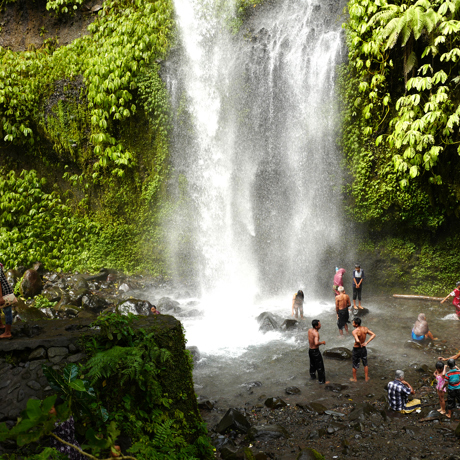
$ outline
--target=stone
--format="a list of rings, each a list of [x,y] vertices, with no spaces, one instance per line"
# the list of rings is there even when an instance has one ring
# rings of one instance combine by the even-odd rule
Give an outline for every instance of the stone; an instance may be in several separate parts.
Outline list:
[[[126,283],[124,283],[119,286],[119,291],[125,292],[129,292],[127,291],[131,290],[130,286]]]
[[[323,356],[331,359],[344,360],[348,360],[352,358],[352,351],[344,347],[336,347],[324,351]]]
[[[305,411],[320,414],[324,414],[327,409],[325,406],[320,403],[315,402],[312,402],[308,403],[297,403],[296,405]]]
[[[180,313],[181,310],[179,302],[175,301],[168,297],[163,297],[158,301],[157,308],[161,313],[171,312],[176,313]]]
[[[331,410],[327,410],[326,409],[325,414],[330,415],[336,417],[341,417],[339,418],[345,417],[345,415],[344,413],[338,412]]]
[[[300,394],[301,392],[302,391],[298,388],[293,386],[285,388],[285,392],[286,394],[291,395]]]
[[[69,299],[67,303],[68,304],[77,306],[81,306],[83,296],[89,293],[88,289],[86,288],[74,289],[73,288],[68,291],[68,295]]]
[[[121,314],[125,314],[131,313],[137,315],[149,316],[151,313],[152,304],[149,301],[136,299],[132,298],[124,301],[117,306],[117,311]]]
[[[60,288],[56,286],[51,286],[53,287],[46,288],[42,291],[41,295],[51,302],[56,302],[60,300],[62,296],[62,292]]]
[[[297,455],[296,460],[325,460],[325,457],[323,456],[318,452],[315,449],[309,448],[305,449],[304,449]]]
[[[48,350],[48,357],[51,358],[52,358],[56,356],[64,356],[68,354],[69,353],[68,348],[64,347],[50,347]]]
[[[246,417],[238,411],[230,407],[215,428],[215,431],[221,434],[223,434],[229,431],[237,431],[247,433],[250,427],[250,424]]]
[[[20,291],[22,296],[28,298],[34,297],[41,293],[43,285],[42,280],[38,272],[32,269],[28,269],[25,273],[22,279],[20,287]]]
[[[336,384],[332,383],[330,384],[325,385],[325,389],[330,391],[337,392],[341,392],[349,387],[346,385],[340,384]]]
[[[23,390],[19,390],[17,398],[17,402],[20,402],[24,399],[25,395],[24,391]]]
[[[30,354],[28,359],[30,360],[34,360],[39,359],[46,358],[46,350],[42,347],[40,347],[36,349]]]
[[[284,438],[289,438],[290,436],[289,432],[282,426],[278,424],[274,425],[252,426],[249,430],[247,434],[248,438],[252,440],[259,441],[268,441],[273,439]]]
[[[189,346],[185,348],[190,352],[190,353],[192,356],[193,362],[196,363],[201,359],[201,355],[199,350],[198,347],[194,346]]]
[[[84,353],[76,353],[78,354],[71,355],[67,357],[67,362],[71,363],[75,363],[80,361],[86,358],[86,354]]]
[[[6,380],[8,381],[0,381],[0,390],[9,386],[11,382],[11,380]]]
[[[279,330],[279,326],[277,321],[275,317],[272,313],[268,312],[262,312],[256,319],[259,324],[259,330],[262,332],[266,332]]]
[[[198,407],[199,409],[206,410],[212,410],[214,407],[214,403],[207,398],[201,397],[199,396],[197,399]]]
[[[286,319],[281,325],[281,329],[285,331],[287,331],[297,329],[298,325],[298,321],[294,319]]]
[[[21,274],[17,270],[11,269],[12,270],[8,270],[5,274],[7,280],[10,285],[14,288],[16,284],[21,277]]]
[[[87,282],[84,276],[79,274],[78,274],[71,276],[69,280],[69,285],[73,287],[71,289],[77,290],[82,289],[88,289],[89,287]]]
[[[41,388],[40,384],[37,382],[33,380],[27,382],[27,386],[32,389],[36,391],[40,390]]]
[[[22,321],[27,322],[32,322],[48,318],[47,317],[46,314],[39,309],[32,307],[27,306],[20,298],[14,308],[18,316],[19,316]]]
[[[274,398],[269,398],[265,400],[264,404],[271,409],[279,409],[283,407],[287,406],[287,403],[282,400],[283,399],[276,397],[272,397]]]
[[[423,349],[423,345],[422,345],[411,340],[409,340],[404,344],[404,348],[419,350]]]
[[[103,298],[97,295],[90,293],[83,295],[82,299],[81,306],[85,309],[90,311],[94,313],[100,313],[108,305],[107,301]],[[79,316],[80,318],[80,313]]]
[[[350,422],[355,421],[364,421],[366,417],[372,414],[376,413],[380,414],[380,411],[372,406],[372,405],[366,402],[365,403],[361,403],[356,405],[354,409],[352,410],[348,416],[348,419]]]

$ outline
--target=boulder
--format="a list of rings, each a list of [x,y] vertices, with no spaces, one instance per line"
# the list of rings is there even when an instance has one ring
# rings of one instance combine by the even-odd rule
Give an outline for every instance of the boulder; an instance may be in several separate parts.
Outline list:
[[[338,384],[331,383],[326,385],[325,388],[327,390],[335,392],[340,392],[348,388],[348,385]]]
[[[18,299],[18,303],[14,307],[15,310],[20,319],[24,321],[35,321],[47,318],[47,315],[40,310],[36,308],[27,306],[21,299]]]
[[[84,289],[88,289],[89,287],[87,282],[84,276],[79,274],[75,274],[77,275],[72,275],[68,281],[68,284],[75,290]]]
[[[262,312],[256,319],[259,324],[259,330],[263,332],[266,332],[279,330],[279,326],[273,314],[269,312]]]
[[[250,424],[246,417],[235,409],[230,408],[216,426],[215,431],[221,434],[223,434],[229,431],[238,431],[243,433],[247,433],[250,428]]]
[[[47,288],[46,288],[42,291],[41,295],[51,302],[56,302],[60,300],[62,296],[62,292],[60,288],[56,286],[52,286]]]
[[[163,297],[158,301],[157,308],[161,313],[171,312],[175,313],[179,313],[181,312],[180,303],[168,297]]]
[[[194,364],[198,362],[201,358],[201,355],[199,351],[198,347],[194,346],[189,346],[185,348],[191,353]]]
[[[5,275],[7,280],[10,285],[14,288],[16,284],[20,279],[21,278],[21,274],[17,270],[13,269],[9,270],[5,273]]]
[[[367,402],[363,403],[361,403],[356,405],[354,409],[352,410],[348,416],[348,420],[351,422],[356,421],[364,421],[366,417],[370,415],[375,413],[380,414],[380,411]]]
[[[94,275],[86,276],[85,279],[88,282],[103,281],[107,280],[108,276],[108,270],[104,268],[102,268],[99,273]]]
[[[89,293],[88,289],[84,288],[76,289],[72,288],[68,291],[68,295],[69,299],[68,304],[71,304],[77,306],[81,306],[83,296]]]
[[[212,410],[214,407],[214,402],[209,400],[209,399],[204,397],[198,396],[197,400],[198,408],[202,410]]]
[[[293,330],[297,328],[298,326],[298,321],[294,319],[286,319],[281,325],[281,329],[285,331]]]
[[[287,403],[282,400],[281,398],[275,397],[273,398],[269,398],[265,400],[264,404],[271,409],[279,409],[284,407],[287,406]]]
[[[120,303],[117,307],[117,311],[121,314],[127,314],[128,312],[133,314],[138,315],[148,316],[151,312],[152,304],[145,300],[135,299],[131,298]]]
[[[45,270],[46,271],[44,266],[43,263],[36,261],[38,262],[35,262],[32,268],[39,273],[40,276],[42,276],[45,274]]]
[[[348,360],[352,358],[352,351],[344,347],[336,347],[324,351],[323,356],[331,359],[344,360]]]
[[[273,439],[284,438],[289,439],[290,435],[286,429],[282,426],[277,424],[278,425],[274,425],[252,426],[248,431],[247,435],[250,440],[259,441],[268,441]]]
[[[311,402],[309,403],[297,403],[296,405],[302,409],[308,412],[316,413],[320,415],[324,414],[327,409],[327,407],[326,407],[320,403],[315,402]]]
[[[285,392],[286,394],[291,395],[300,394],[301,392],[302,391],[298,388],[293,386],[285,388]]]
[[[42,280],[38,272],[32,269],[28,269],[25,273],[21,281],[20,289],[21,295],[27,298],[35,297],[37,295],[41,293],[43,285]]]
[[[108,305],[107,301],[103,298],[91,293],[83,295],[81,306],[86,310],[88,310],[94,313],[100,313]]]

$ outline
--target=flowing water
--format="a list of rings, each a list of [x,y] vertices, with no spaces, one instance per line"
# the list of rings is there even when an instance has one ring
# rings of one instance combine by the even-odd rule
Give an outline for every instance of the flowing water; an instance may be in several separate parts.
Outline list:
[[[339,117],[335,82],[337,65],[344,59],[341,8],[340,2],[326,2],[318,0],[276,0],[256,9],[252,17],[236,35],[231,33],[232,3],[214,0],[174,0],[179,32],[177,49],[165,67],[165,80],[172,98],[173,124],[171,159],[173,170],[170,188],[175,208],[174,219],[167,223],[172,270],[177,285],[187,284],[196,297],[181,300],[182,312],[177,315],[185,326],[188,343],[198,347],[202,357],[195,370],[195,381],[200,394],[231,399],[247,392],[249,382],[262,381],[261,391],[279,391],[282,386],[304,386],[308,377],[306,331],[313,317],[321,318],[327,346],[351,346],[351,339],[338,339],[332,298],[320,301],[324,294],[324,284],[331,284],[336,260],[347,253],[340,245],[340,237],[351,230],[343,225],[341,157],[336,144]],[[377,297],[365,305],[372,309],[364,323],[379,335],[370,348],[387,380],[389,370],[418,361],[419,350],[403,349],[419,311],[416,304],[401,312],[400,303]],[[289,315],[292,296],[301,287],[306,293],[306,319],[295,333],[261,332],[255,317],[268,310],[282,318]],[[348,380],[351,365],[347,362],[327,366],[328,377],[337,381]],[[325,265],[330,265],[330,280],[321,280]],[[446,321],[441,328],[456,328],[456,324]]]

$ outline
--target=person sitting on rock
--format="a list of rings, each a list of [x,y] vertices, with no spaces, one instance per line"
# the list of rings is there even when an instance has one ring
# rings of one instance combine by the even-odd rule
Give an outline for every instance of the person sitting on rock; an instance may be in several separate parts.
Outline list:
[[[418,398],[408,402],[408,397],[410,394],[414,395],[415,391],[411,385],[404,380],[404,372],[401,370],[396,370],[395,375],[395,380],[389,382],[387,388],[389,405],[392,410],[404,413],[410,413],[417,409],[421,407],[421,402]]]
[[[433,337],[432,333],[429,330],[428,325],[425,314],[420,313],[417,320],[414,325],[412,332],[412,340],[419,341],[423,341],[424,339],[439,340]]]
[[[155,305],[152,305],[151,309],[151,313],[154,314],[160,314],[160,313],[157,309]]]

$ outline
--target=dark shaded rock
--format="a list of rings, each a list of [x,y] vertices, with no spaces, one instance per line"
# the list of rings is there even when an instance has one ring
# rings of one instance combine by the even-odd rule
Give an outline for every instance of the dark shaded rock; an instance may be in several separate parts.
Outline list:
[[[425,421],[429,421],[438,420],[442,417],[440,413],[436,410],[431,410],[427,415],[419,420],[420,422]]]
[[[52,286],[45,289],[41,293],[43,297],[44,297],[51,302],[56,302],[60,300],[62,296],[62,292],[61,289],[56,286]]]
[[[212,410],[214,407],[214,402],[211,401],[207,398],[206,398],[199,396],[197,399],[198,407],[199,409],[206,410]]]
[[[289,438],[290,436],[287,430],[283,426],[279,425],[265,425],[263,426],[252,426],[249,430],[247,434],[248,438],[252,440],[262,441],[266,441],[283,437],[284,438]]]
[[[99,313],[108,305],[107,301],[103,298],[91,293],[88,293],[82,297],[82,307],[87,310],[89,310],[94,313]]]
[[[86,288],[82,288],[76,289],[72,288],[68,291],[68,295],[69,301],[66,303],[77,306],[81,306],[83,296],[84,296],[89,293],[88,289]]]
[[[10,285],[14,288],[16,284],[20,279],[21,278],[21,274],[19,271],[12,269],[10,270],[8,270],[5,274],[6,278]]]
[[[133,313],[131,314],[147,316],[151,313],[152,304],[145,300],[133,299],[129,299],[117,305],[117,311],[122,314]]]
[[[338,412],[331,410],[327,410],[326,409],[325,414],[330,415],[336,417],[341,417],[339,418],[345,417],[345,414],[343,413]]]
[[[194,363],[196,363],[201,359],[201,355],[199,351],[198,347],[194,346],[190,346],[185,348],[191,353],[193,360]]]
[[[35,297],[37,295],[41,293],[43,285],[42,280],[38,272],[32,269],[28,269],[25,273],[21,282],[20,289],[21,295],[27,298]]]
[[[324,389],[335,392],[340,392],[348,388],[348,386],[347,385],[339,384],[335,384],[331,383],[333,384],[327,384]]]
[[[455,429],[454,432],[454,433],[457,438],[460,438],[460,422]]]
[[[98,274],[87,276],[85,278],[86,282],[104,281],[108,279],[108,270],[104,268],[102,268]]]
[[[28,359],[30,360],[41,359],[46,358],[46,350],[42,347],[40,347],[36,349],[30,354]]]
[[[211,441],[211,442],[214,447],[218,450],[220,451],[223,447],[229,447],[234,448],[235,444],[232,440],[225,436],[220,435]]]
[[[38,262],[35,262],[32,268],[41,276],[42,276],[45,274],[45,270],[46,271],[44,266],[43,263],[36,261]]]
[[[308,403],[297,403],[296,405],[302,409],[308,412],[320,414],[324,414],[327,409],[327,407],[326,407],[320,403],[315,402],[312,402]]]
[[[20,299],[18,299],[18,303],[14,307],[17,313],[21,320],[26,321],[35,321],[47,318],[47,315],[40,310],[33,307],[29,307]]]
[[[297,328],[298,326],[298,321],[294,319],[286,319],[281,325],[281,329],[285,331],[293,330]]]
[[[70,286],[72,286],[72,289],[76,290],[83,289],[88,289],[89,287],[87,282],[84,276],[79,274],[75,274],[77,275],[72,275],[68,281]]]
[[[269,312],[262,312],[256,319],[259,324],[259,330],[263,332],[266,332],[279,330],[279,326],[277,321],[273,314]]]
[[[240,432],[247,433],[250,427],[250,423],[249,422],[244,415],[234,409],[230,408],[216,426],[215,431],[221,434],[223,434],[231,430]]]
[[[348,419],[350,422],[359,420],[360,421],[364,421],[366,417],[374,413],[376,413],[380,414],[380,411],[372,406],[372,405],[366,402],[364,403],[357,404],[350,414],[348,415]]]
[[[269,398],[265,400],[264,404],[271,409],[278,409],[287,406],[287,403],[282,400],[281,398],[275,397],[273,398]]]
[[[336,347],[324,351],[323,356],[331,359],[344,360],[348,360],[352,358],[352,351],[344,347]]]
[[[323,456],[314,449],[310,448],[306,448],[308,449],[304,449],[297,455],[296,460],[325,460],[325,457]]]
[[[285,393],[289,395],[301,394],[301,390],[299,388],[292,386],[293,387],[288,387],[285,389]]]
[[[369,309],[365,308],[362,309],[354,310],[354,316],[358,317],[362,317],[367,315],[369,313]]]

